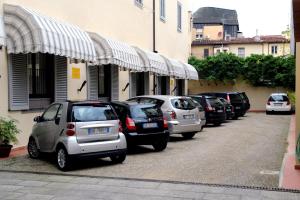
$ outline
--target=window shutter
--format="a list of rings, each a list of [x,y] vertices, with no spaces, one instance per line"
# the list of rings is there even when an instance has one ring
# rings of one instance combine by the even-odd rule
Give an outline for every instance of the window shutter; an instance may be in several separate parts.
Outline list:
[[[118,66],[111,66],[111,87],[112,85],[111,90],[111,99],[112,101],[116,101],[119,100],[119,70]]]
[[[149,82],[150,80],[149,79],[150,73],[148,72],[144,72],[144,77],[145,87],[144,85],[145,89],[145,95],[149,95],[150,93]]]
[[[68,83],[67,76],[67,57],[55,56],[55,96],[55,101],[58,102],[62,102],[66,101],[68,97],[67,92],[67,81]]]
[[[136,95],[136,73],[133,73],[129,72],[130,74],[130,97],[135,97]]]
[[[8,72],[9,78],[9,109],[12,110],[28,110],[29,108],[29,93],[28,80],[27,59],[27,54],[10,54],[9,57],[9,68]]]
[[[88,66],[88,97],[89,100],[98,100],[98,71],[98,67],[96,66]]]
[[[156,91],[157,89],[157,95],[161,95],[161,82],[162,84],[161,76],[156,76],[156,81],[157,79],[156,85],[157,83]]]

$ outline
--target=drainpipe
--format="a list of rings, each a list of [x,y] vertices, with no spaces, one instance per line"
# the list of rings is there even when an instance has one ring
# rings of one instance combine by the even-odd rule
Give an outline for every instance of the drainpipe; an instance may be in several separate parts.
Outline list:
[[[153,52],[157,53],[155,52],[157,52],[156,49],[156,6],[155,1],[157,0],[153,0]]]

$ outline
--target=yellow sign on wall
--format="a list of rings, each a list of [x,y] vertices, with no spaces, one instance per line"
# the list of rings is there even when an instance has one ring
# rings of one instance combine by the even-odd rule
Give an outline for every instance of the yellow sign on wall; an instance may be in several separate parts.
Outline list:
[[[78,68],[72,67],[72,79],[80,79],[80,68]]]

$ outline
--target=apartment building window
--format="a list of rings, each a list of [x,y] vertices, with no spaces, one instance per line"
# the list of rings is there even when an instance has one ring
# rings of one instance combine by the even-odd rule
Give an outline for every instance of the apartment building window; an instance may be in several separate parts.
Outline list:
[[[196,34],[196,39],[203,39],[203,34]]]
[[[272,54],[277,54],[278,52],[277,53],[278,47],[275,45],[271,47],[271,50]]]
[[[204,49],[204,58],[207,58],[209,55],[209,49]]]
[[[163,21],[167,20],[166,19],[166,13],[165,4],[165,0],[160,0],[160,19]]]
[[[141,8],[143,7],[143,0],[135,0],[135,5],[136,5]]]
[[[245,48],[238,48],[238,56],[242,58],[246,57],[245,56]]]
[[[177,2],[177,29],[180,33],[182,30],[182,6],[180,2]]]

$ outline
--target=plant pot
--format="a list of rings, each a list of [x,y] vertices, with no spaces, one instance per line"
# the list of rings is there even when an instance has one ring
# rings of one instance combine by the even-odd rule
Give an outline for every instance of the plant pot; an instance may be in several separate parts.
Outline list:
[[[0,158],[4,158],[9,156],[12,148],[12,145],[8,145],[2,144],[0,146]]]

